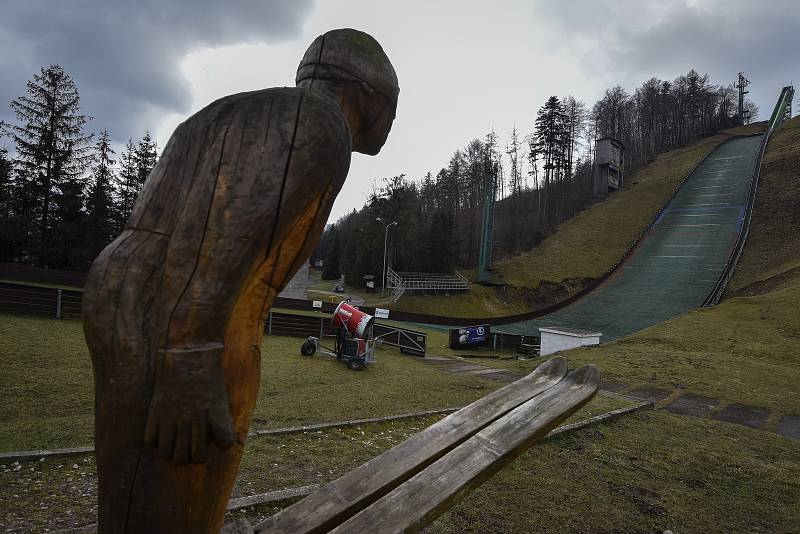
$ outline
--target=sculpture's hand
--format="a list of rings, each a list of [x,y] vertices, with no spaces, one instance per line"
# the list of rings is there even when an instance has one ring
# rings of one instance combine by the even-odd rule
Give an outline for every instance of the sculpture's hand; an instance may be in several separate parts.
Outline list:
[[[223,345],[214,344],[184,349],[169,349],[160,353],[156,370],[154,393],[150,405],[144,438],[147,445],[158,446],[161,456],[176,463],[205,463],[208,459],[208,441],[213,440],[222,451],[234,444],[236,440],[222,368]]]

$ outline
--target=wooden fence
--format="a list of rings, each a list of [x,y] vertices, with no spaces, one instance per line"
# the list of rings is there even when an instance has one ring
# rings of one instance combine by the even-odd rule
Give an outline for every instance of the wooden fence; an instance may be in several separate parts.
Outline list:
[[[81,315],[82,292],[78,291],[29,285],[4,283],[0,282],[0,312],[21,315],[31,315],[62,319],[79,319]],[[334,311],[335,305],[324,306],[322,312],[327,314],[318,316],[276,312],[269,312],[264,331],[269,335],[300,337],[335,335],[336,331],[331,324],[331,318],[328,314]],[[426,334],[418,331],[376,323],[374,329],[375,336],[379,336],[383,344],[396,347],[405,353],[424,356],[426,351]],[[274,307],[305,310],[312,303],[305,301],[277,298]]]

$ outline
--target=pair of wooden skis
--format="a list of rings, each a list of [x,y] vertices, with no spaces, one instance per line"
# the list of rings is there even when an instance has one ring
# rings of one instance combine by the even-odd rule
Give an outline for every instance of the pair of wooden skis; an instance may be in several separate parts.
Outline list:
[[[587,365],[567,375],[567,364],[565,358],[557,357],[544,363],[529,375],[463,408],[336,480],[320,488],[305,498],[255,526],[255,532],[291,534],[330,532],[342,533],[385,532],[415,532],[425,527],[538,441],[559,424],[594,397],[600,385],[600,374],[596,367]]]

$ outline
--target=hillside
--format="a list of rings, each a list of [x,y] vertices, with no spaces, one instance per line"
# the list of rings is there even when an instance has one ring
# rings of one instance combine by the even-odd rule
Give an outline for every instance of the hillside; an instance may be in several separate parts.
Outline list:
[[[718,306],[696,310],[646,329],[620,340],[589,349],[568,352],[571,364],[576,366],[586,362],[597,362],[605,378],[634,386],[645,386],[712,396],[726,402],[740,402],[768,409],[774,413],[767,423],[767,428],[774,428],[782,413],[800,414],[800,400],[795,391],[800,361],[800,316],[797,312],[800,296],[800,221],[797,213],[800,160],[800,116],[786,123],[773,134],[764,157],[750,234],[725,300]],[[530,363],[508,364],[514,370],[526,371]]]
[[[796,117],[782,126],[773,134],[763,159],[753,218],[745,248],[724,297],[757,295],[787,287],[800,279],[800,194],[800,157],[800,117]]]
[[[764,122],[727,131],[698,141],[694,144],[659,155],[651,164],[628,176],[623,190],[592,206],[572,219],[560,225],[556,232],[531,251],[495,262],[497,281],[504,286],[489,287],[474,285],[471,292],[443,297],[407,295],[392,307],[398,310],[463,317],[511,315],[543,307],[560,301],[577,292],[607,271],[620,257],[656,212],[666,201],[674,189],[696,164],[732,134],[758,133],[764,129]]]

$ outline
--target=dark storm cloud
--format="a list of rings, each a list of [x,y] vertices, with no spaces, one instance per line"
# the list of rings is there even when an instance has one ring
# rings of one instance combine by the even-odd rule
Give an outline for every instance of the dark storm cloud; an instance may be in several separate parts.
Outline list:
[[[739,71],[744,71],[752,83],[750,96],[761,108],[760,118],[767,118],[782,86],[800,77],[800,3],[795,0],[769,1],[701,1],[687,2],[590,0],[569,2],[557,7],[551,3],[541,3],[539,14],[550,17],[564,37],[566,29],[567,40],[584,39],[594,46],[580,59],[592,74],[620,82],[629,90],[652,76],[671,79],[693,68],[702,73],[708,73],[713,84],[728,84],[734,81]]]
[[[15,0],[4,3],[0,22],[0,119],[12,119],[7,103],[25,92],[25,83],[43,66],[55,63],[62,65],[76,81],[81,96],[83,112],[94,116],[91,126],[95,131],[107,127],[117,141],[140,137],[146,128],[154,129],[164,114],[188,111],[191,100],[187,82],[180,71],[180,62],[190,50],[200,47],[252,42],[274,42],[297,37],[314,0],[237,0],[231,1],[193,0]]]

